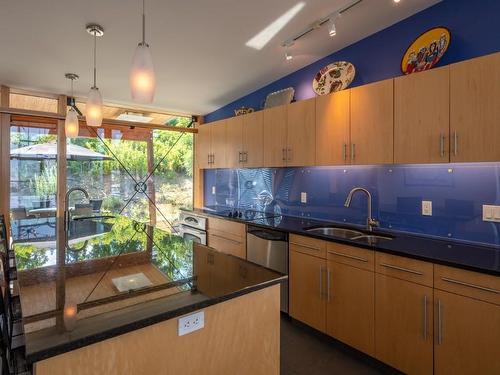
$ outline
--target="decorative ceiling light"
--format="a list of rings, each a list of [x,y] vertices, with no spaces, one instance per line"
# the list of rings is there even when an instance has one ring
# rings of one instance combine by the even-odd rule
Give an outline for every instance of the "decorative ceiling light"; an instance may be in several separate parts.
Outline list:
[[[142,40],[138,45],[135,52],[132,63],[129,76],[132,99],[137,102],[142,103],[152,103],[154,98],[156,84],[155,73],[152,59],[151,50],[145,40],[145,29],[146,25],[145,16],[145,0],[143,0],[142,27]]]
[[[86,112],[85,116],[87,125],[90,126],[97,127],[101,126],[103,117],[103,106],[101,93],[96,85],[96,43],[97,37],[101,37],[104,33],[103,29],[100,25],[94,24],[90,24],[86,26],[86,31],[94,37],[94,41],[93,80],[93,85],[90,90],[88,96],[86,104]]]
[[[334,37],[337,34],[336,25],[335,23],[337,18],[340,17],[340,13],[338,13],[330,17],[331,23],[331,25],[329,29],[329,35],[330,37]]]
[[[70,138],[74,138],[78,136],[79,132],[79,128],[78,115],[74,108],[70,107],[67,114],[65,121],[65,133],[66,137]],[[66,73],[65,76],[67,79],[71,80],[71,98],[73,98],[73,82],[79,78],[78,74],[70,73]]]
[[[286,51],[285,54],[285,60],[289,62],[292,60],[293,60],[293,56],[290,51],[290,46],[286,45],[288,46],[285,46]]]

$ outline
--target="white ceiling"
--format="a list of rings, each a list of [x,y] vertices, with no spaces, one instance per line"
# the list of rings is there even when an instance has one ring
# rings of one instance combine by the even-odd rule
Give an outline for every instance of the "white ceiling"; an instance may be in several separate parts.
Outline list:
[[[301,39],[293,48],[295,59],[290,63],[285,62],[282,42],[304,29],[308,24],[342,7],[352,0],[304,0],[306,6],[260,51],[248,47],[244,44],[256,34],[301,0],[146,0],[147,26],[147,42],[151,45],[157,76],[157,93],[152,107],[196,114],[205,114],[327,55],[397,22],[439,1],[435,0],[402,0],[397,5],[391,0],[364,0],[337,21],[337,35],[333,38],[328,37],[327,26]],[[92,37],[85,32],[85,24],[95,21],[104,27],[105,35],[98,40],[98,85],[106,102],[121,104],[131,104],[128,82],[128,70],[136,44],[140,41],[140,0],[0,0],[0,82],[10,86],[54,93],[69,93],[69,85],[63,73],[72,72],[81,75],[75,86],[75,96],[85,96],[91,84],[92,70]]]

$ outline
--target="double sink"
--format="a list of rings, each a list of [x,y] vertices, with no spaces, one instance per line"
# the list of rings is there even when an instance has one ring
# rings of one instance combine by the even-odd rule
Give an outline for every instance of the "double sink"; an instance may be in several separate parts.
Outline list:
[[[341,239],[346,239],[351,241],[358,242],[363,244],[374,245],[381,241],[389,241],[393,239],[393,237],[388,235],[382,235],[364,232],[352,229],[334,226],[322,226],[320,227],[316,227],[305,229],[306,232],[318,234],[329,237]]]

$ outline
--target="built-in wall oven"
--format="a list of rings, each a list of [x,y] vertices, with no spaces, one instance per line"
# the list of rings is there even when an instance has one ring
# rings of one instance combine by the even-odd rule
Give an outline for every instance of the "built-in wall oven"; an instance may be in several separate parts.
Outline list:
[[[288,234],[280,231],[272,230],[251,225],[247,225],[247,260],[282,273],[288,275]],[[281,311],[288,313],[288,280],[281,284]]]
[[[206,230],[207,224],[207,220],[206,218],[192,213],[188,211],[181,211],[179,218],[180,223],[179,228],[179,234],[185,239],[191,240],[200,244],[205,245],[207,244],[207,234]]]

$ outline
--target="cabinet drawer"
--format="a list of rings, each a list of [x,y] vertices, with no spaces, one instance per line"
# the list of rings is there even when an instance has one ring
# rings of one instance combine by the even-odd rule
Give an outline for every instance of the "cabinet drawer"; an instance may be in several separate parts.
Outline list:
[[[375,269],[377,273],[383,274],[404,280],[432,287],[433,285],[433,264],[426,262],[408,258],[377,252],[375,256],[375,261],[376,265]]]
[[[290,250],[291,250],[318,257],[321,258],[326,259],[326,250],[327,242],[313,238],[307,237],[291,234],[289,240]]]
[[[244,239],[234,239],[226,237],[217,233],[212,233],[208,232],[208,246],[209,246],[221,252],[237,256],[244,259],[246,258],[246,245]]]
[[[209,217],[208,220],[208,225],[207,229],[209,232],[216,231],[230,234],[237,237],[244,238],[246,237],[246,229],[245,224],[243,224],[228,220]]]
[[[480,273],[439,265],[435,265],[434,284],[435,288],[473,298],[500,305],[500,277]]]
[[[327,259],[339,263],[356,267],[370,271],[374,271],[375,265],[375,252],[371,250],[345,245],[337,243],[329,242],[327,245]]]

